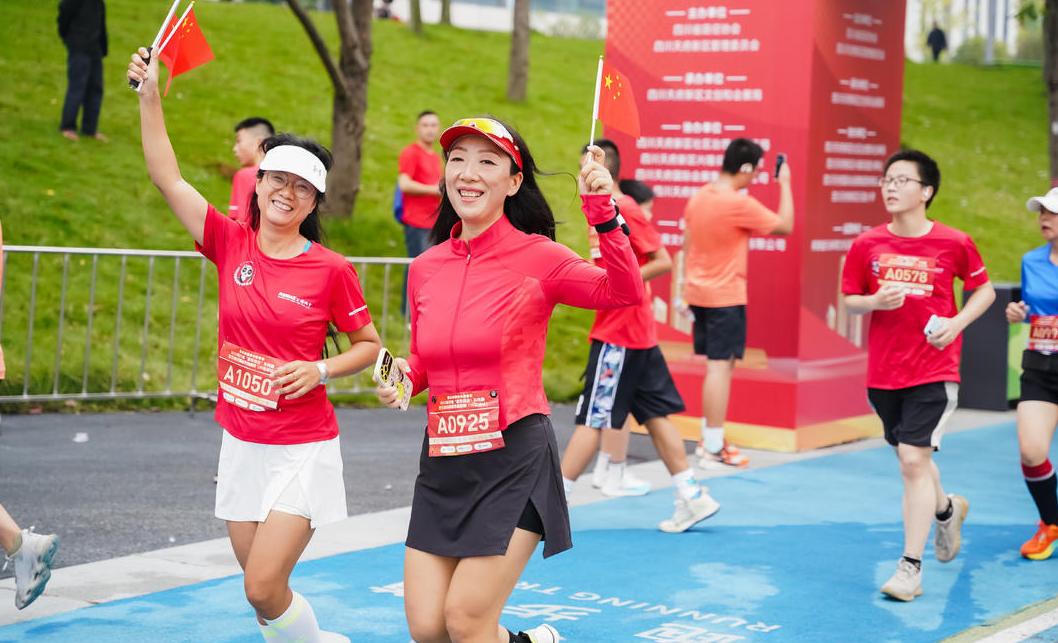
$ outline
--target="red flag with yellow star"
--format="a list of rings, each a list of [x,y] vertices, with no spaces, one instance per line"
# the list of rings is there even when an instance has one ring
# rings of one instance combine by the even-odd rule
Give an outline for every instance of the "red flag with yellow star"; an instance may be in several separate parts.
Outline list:
[[[632,87],[628,78],[608,62],[604,61],[603,65],[598,106],[598,119],[602,121],[608,126],[637,138],[640,136],[640,121]]]
[[[178,31],[174,34],[167,35],[167,43],[159,56],[160,60],[166,64],[170,72],[165,91],[166,96],[173,80],[177,76],[214,59],[214,55],[199,26],[193,10],[190,10],[181,22],[175,27]],[[166,34],[171,33],[172,29],[168,29]]]

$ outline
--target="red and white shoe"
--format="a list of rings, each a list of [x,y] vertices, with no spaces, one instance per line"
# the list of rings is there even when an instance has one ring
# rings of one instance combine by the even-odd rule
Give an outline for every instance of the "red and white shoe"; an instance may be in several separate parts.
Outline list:
[[[714,453],[706,450],[703,443],[699,443],[696,449],[696,454],[698,458],[698,467],[705,469],[712,469],[732,467],[735,468],[744,468],[748,466],[750,460],[734,445],[729,443],[725,440],[724,444],[720,451]]]

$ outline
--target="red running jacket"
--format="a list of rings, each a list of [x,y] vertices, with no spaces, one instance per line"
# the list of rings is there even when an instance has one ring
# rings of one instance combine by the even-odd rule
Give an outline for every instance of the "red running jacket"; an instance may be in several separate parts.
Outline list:
[[[499,391],[499,418],[501,430],[527,415],[551,413],[541,381],[548,322],[556,303],[591,309],[619,308],[640,303],[645,293],[639,266],[627,236],[619,228],[599,235],[601,253],[606,259],[604,270],[583,259],[568,248],[541,235],[522,233],[504,215],[492,227],[468,242],[460,240],[461,222],[453,228],[451,238],[419,255],[410,266],[408,292],[412,327],[409,360],[415,394],[427,388],[437,395],[484,389]],[[606,221],[614,216],[610,195],[583,195],[582,208],[591,221]]]

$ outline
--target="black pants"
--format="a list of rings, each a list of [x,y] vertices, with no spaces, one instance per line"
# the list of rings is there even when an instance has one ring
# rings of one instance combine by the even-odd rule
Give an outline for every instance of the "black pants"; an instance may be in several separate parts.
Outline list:
[[[68,50],[67,71],[68,84],[62,113],[61,130],[77,130],[77,114],[83,108],[81,132],[88,136],[96,135],[103,94],[103,72],[102,57],[97,54],[87,53],[82,51]]]

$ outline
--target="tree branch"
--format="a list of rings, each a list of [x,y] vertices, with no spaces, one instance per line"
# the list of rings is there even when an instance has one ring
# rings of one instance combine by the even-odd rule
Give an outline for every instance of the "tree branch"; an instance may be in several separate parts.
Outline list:
[[[344,78],[339,71],[325,43],[305,10],[297,0],[287,0],[288,5],[304,28],[330,78],[336,92],[341,95],[348,96],[350,92]],[[342,0],[338,0],[336,6],[342,4]]]
[[[369,60],[365,55],[362,41],[349,5],[349,0],[334,0],[333,5],[341,42],[342,52],[360,70],[366,69],[369,65]]]

